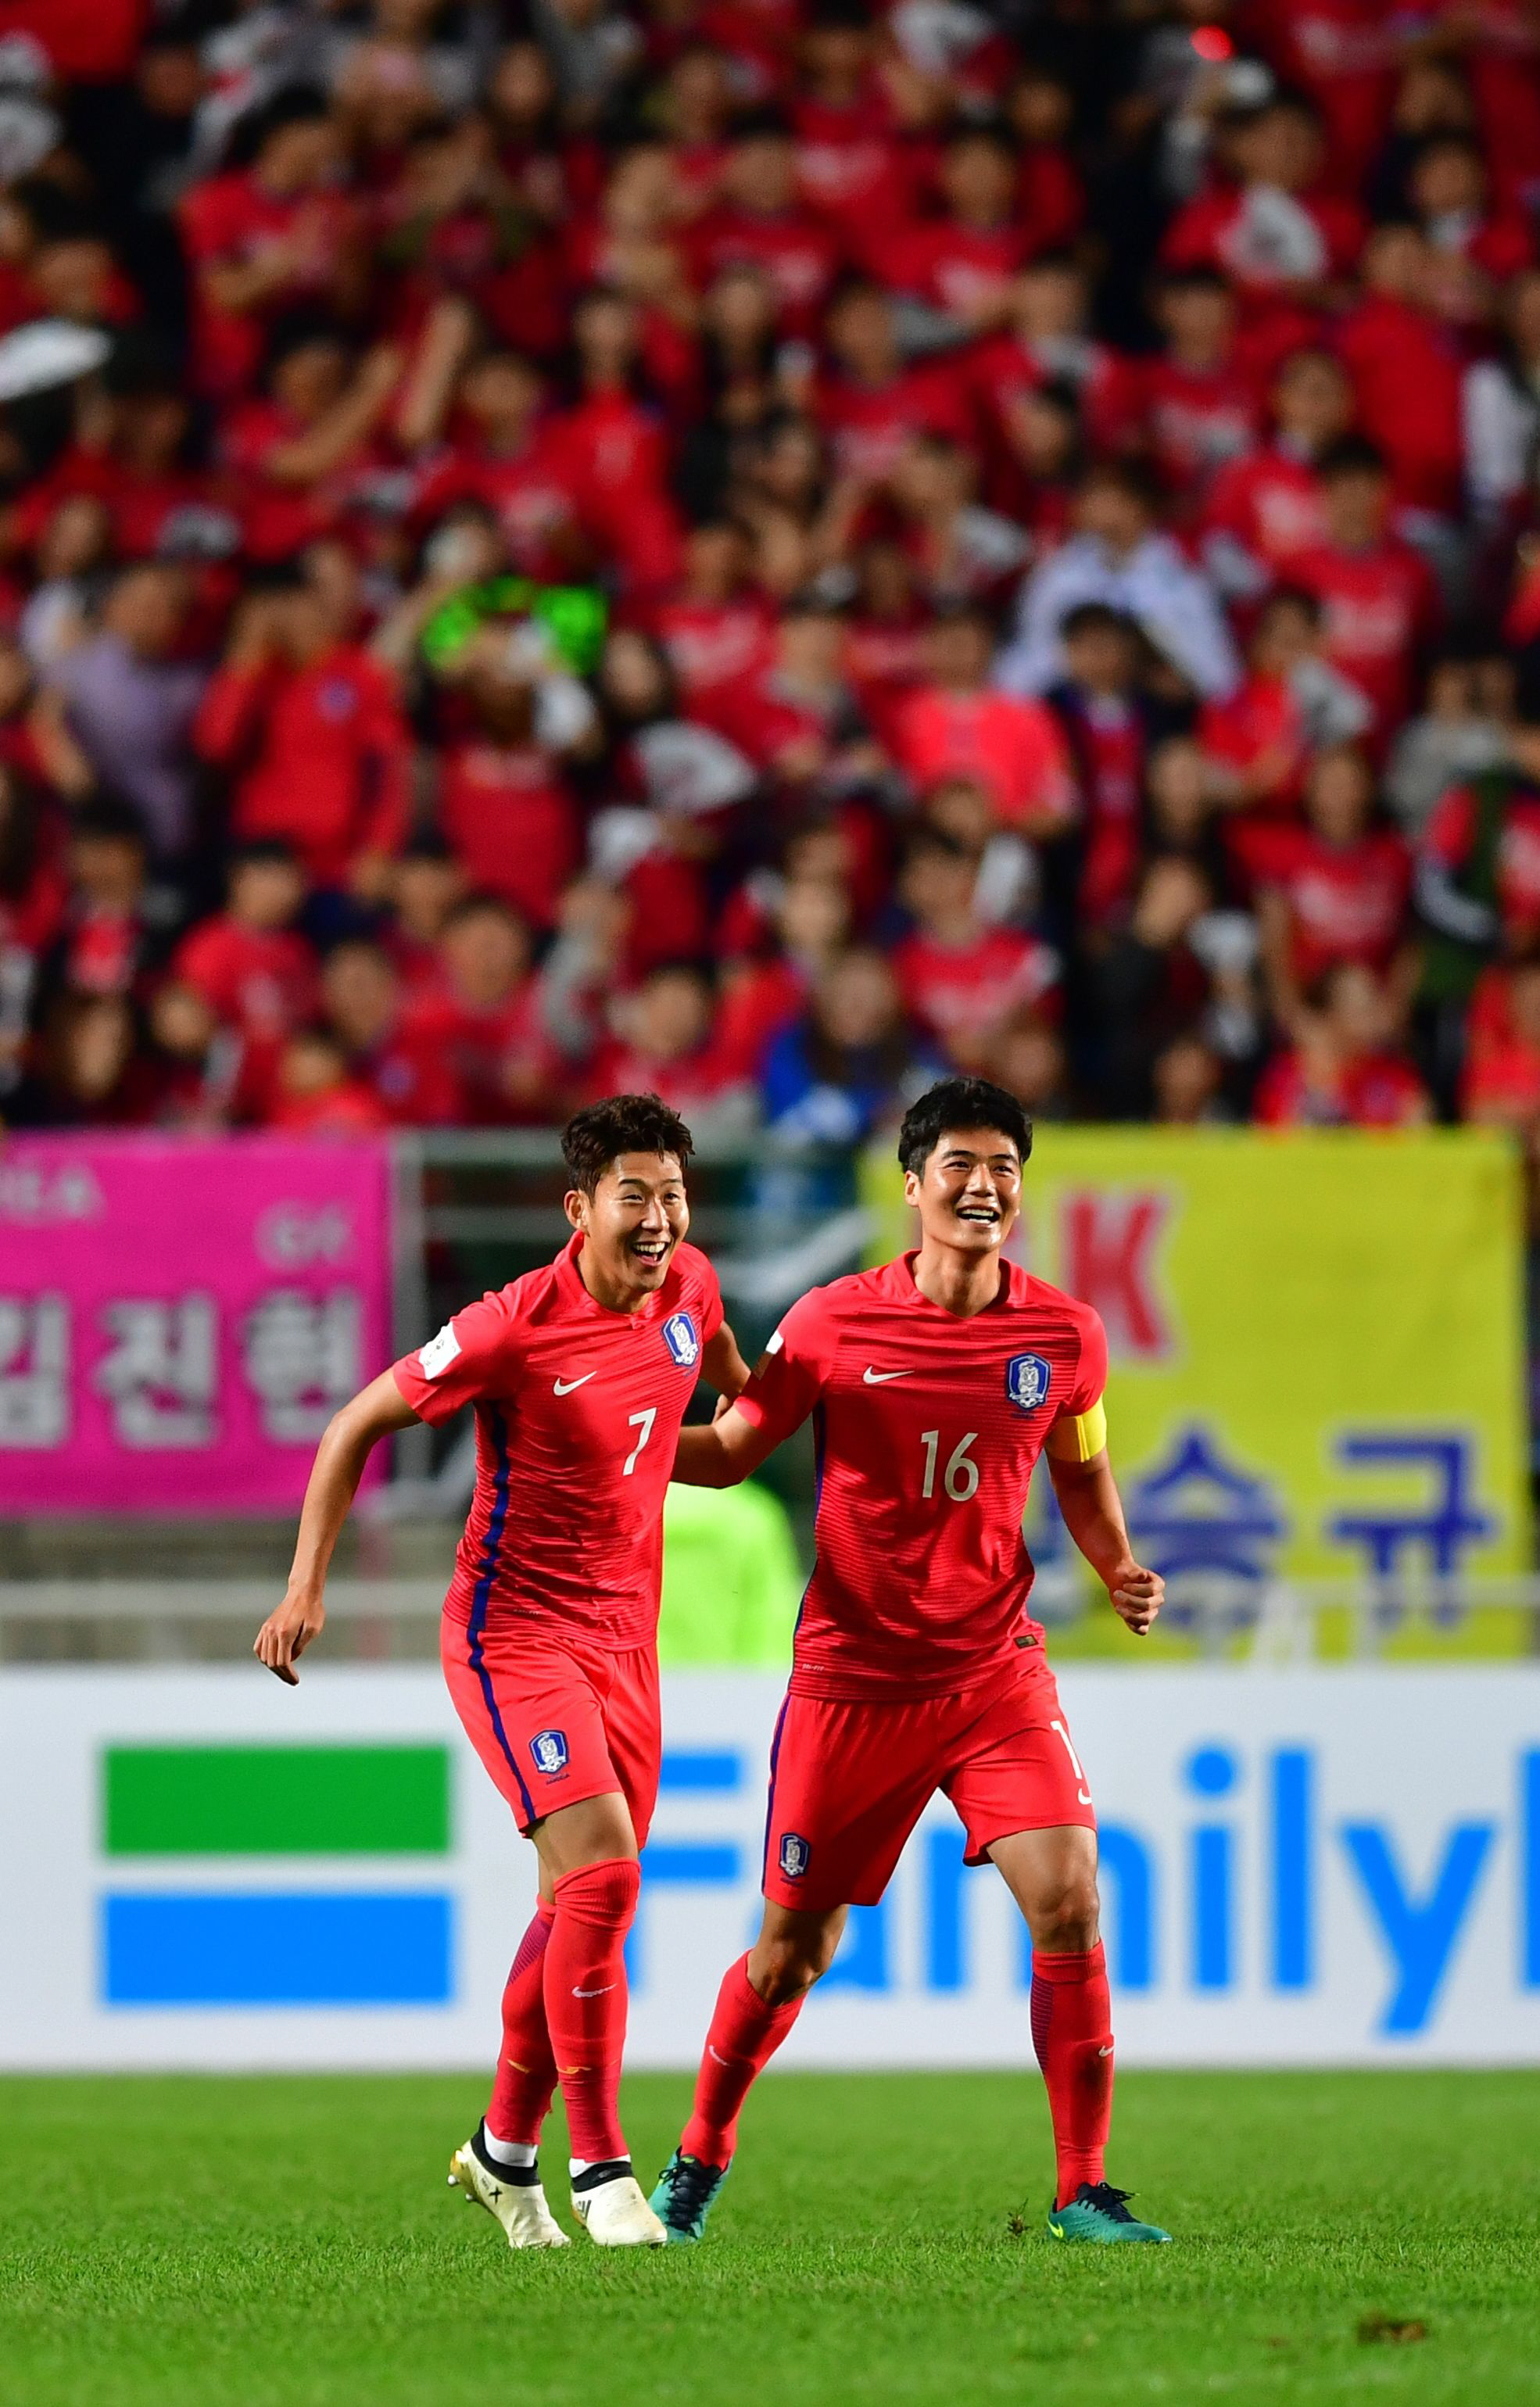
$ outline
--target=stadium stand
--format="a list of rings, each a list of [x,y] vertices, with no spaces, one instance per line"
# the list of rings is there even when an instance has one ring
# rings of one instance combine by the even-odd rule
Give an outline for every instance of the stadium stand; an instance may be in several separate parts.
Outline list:
[[[989,1071],[1046,1117],[1380,1126],[1466,1116],[1533,1132],[1540,1118],[1540,34],[1521,0],[1419,11],[1381,0],[671,0],[4,3],[0,33],[0,1124],[314,1131],[546,1125],[596,1092],[654,1086],[704,1131],[858,1142],[946,1063]]]

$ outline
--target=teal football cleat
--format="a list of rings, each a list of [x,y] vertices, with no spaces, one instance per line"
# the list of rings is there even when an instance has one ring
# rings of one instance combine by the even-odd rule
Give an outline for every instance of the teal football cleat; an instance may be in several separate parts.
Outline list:
[[[1131,2194],[1104,2182],[1095,2184],[1082,2183],[1071,2202],[1050,2208],[1048,2219],[1048,2233],[1058,2241],[1100,2244],[1138,2243],[1170,2243],[1171,2235],[1160,2228],[1132,2216],[1125,2202]]]
[[[668,2244],[695,2244],[703,2239],[708,2215],[730,2168],[713,2166],[676,2150],[659,2178],[649,2202],[665,2229]]]

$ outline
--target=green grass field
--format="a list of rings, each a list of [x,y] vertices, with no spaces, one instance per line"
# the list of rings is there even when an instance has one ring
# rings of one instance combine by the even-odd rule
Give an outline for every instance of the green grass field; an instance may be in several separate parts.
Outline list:
[[[1170,2249],[1072,2250],[1045,2236],[1047,2121],[1036,2079],[1001,2075],[772,2076],[750,2102],[741,2155],[706,2245],[695,2251],[513,2257],[491,2219],[445,2186],[446,2158],[480,2111],[480,2085],[466,2077],[0,2079],[0,2400],[10,2407],[415,2407],[474,2397],[557,2407],[747,2400],[773,2407],[1062,2398],[1198,2400],[1540,2402],[1540,2074],[1134,2074],[1121,2080],[1113,2172],[1178,2238]],[[635,2076],[626,2087],[627,2131],[649,2180],[675,2137],[688,2086],[677,2077]],[[1424,2337],[1387,2337],[1385,2323],[1422,2325]],[[565,2159],[558,2129],[547,2151],[553,2177]],[[551,2203],[565,2216],[565,2182],[551,2178]]]

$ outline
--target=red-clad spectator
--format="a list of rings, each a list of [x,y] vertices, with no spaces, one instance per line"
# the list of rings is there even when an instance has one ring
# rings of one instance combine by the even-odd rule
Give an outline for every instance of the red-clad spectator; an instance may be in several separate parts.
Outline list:
[[[1432,929],[1466,958],[1470,975],[1462,982],[1467,998],[1479,963],[1501,946],[1513,954],[1540,944],[1540,729],[1532,701],[1523,713],[1523,723],[1508,732],[1511,766],[1493,768],[1452,788],[1435,805],[1423,830],[1418,856],[1417,896],[1419,911]]]
[[[1234,127],[1226,146],[1234,181],[1217,185],[1181,208],[1165,235],[1161,255],[1172,268],[1211,264],[1232,280],[1248,320],[1263,342],[1300,340],[1334,283],[1352,270],[1363,236],[1362,216],[1353,204],[1331,193],[1321,182],[1325,154],[1319,121],[1307,105],[1280,93]]]
[[[927,647],[929,679],[903,705],[894,721],[894,756],[914,788],[921,792],[952,776],[973,779],[990,793],[1002,820],[1037,837],[1063,832],[1074,816],[1075,796],[1069,754],[1055,717],[1046,704],[997,691],[990,683],[992,633],[987,617],[966,605],[937,619]]]
[[[1325,745],[1353,742],[1367,733],[1373,713],[1363,693],[1321,656],[1321,606],[1314,593],[1283,586],[1263,605],[1248,651],[1248,676],[1233,696],[1205,704],[1198,719],[1201,741],[1233,810],[1226,832],[1244,860],[1252,835],[1276,819],[1295,817],[1311,755]]]
[[[326,1026],[345,1056],[350,1079],[368,1090],[385,1120],[399,1126],[434,1126],[452,1122],[460,1101],[450,1065],[431,1033],[409,1025],[406,991],[385,948],[371,941],[355,937],[337,944],[327,956],[321,982]]]
[[[537,931],[549,930],[555,922],[560,895],[580,864],[583,847],[581,817],[564,773],[560,748],[543,736],[539,679],[513,650],[518,637],[488,634],[462,682],[473,723],[445,748],[440,765],[440,826],[466,872],[469,886],[500,896]]]
[[[727,961],[723,972],[717,1037],[726,1061],[747,1074],[755,1073],[770,1043],[804,1011],[813,991],[849,938],[850,899],[842,885],[824,876],[791,876],[778,878],[767,912],[777,948]]]
[[[1400,1128],[1423,1124],[1430,1117],[1430,1102],[1422,1082],[1396,1043],[1394,1017],[1383,984],[1363,965],[1346,961],[1328,974],[1314,1003],[1302,1013],[1297,1043],[1268,1064],[1258,1085],[1253,1116],[1263,1126]]]
[[[1488,278],[1499,283],[1535,263],[1535,238],[1521,214],[1493,207],[1486,162],[1479,142],[1458,131],[1433,134],[1416,158],[1409,179],[1409,200],[1425,235],[1435,249],[1460,257]]]
[[[311,1018],[319,998],[318,965],[314,950],[296,925],[306,896],[306,879],[292,853],[279,843],[255,843],[235,857],[230,871],[225,907],[203,920],[184,937],[172,961],[173,978],[206,999],[221,1026],[234,1031],[255,1046],[271,1046]]]
[[[956,376],[934,364],[905,366],[899,346],[892,302],[877,285],[854,281],[833,299],[824,327],[833,363],[817,390],[817,418],[829,435],[834,474],[861,488],[877,485],[891,473],[913,433],[931,432],[967,444],[976,433],[967,397]]]
[[[1390,105],[1392,69],[1403,46],[1398,8],[1383,0],[1253,0],[1252,18],[1262,48],[1287,83],[1308,93],[1319,110],[1327,133],[1326,165],[1335,190],[1354,191],[1384,132]]]
[[[249,1047],[237,1031],[223,1024],[206,995],[173,976],[159,984],[150,1001],[149,1012],[149,1066],[153,1081],[153,1119],[158,1126],[202,1133],[225,1130],[235,1117]]]
[[[1290,565],[1292,577],[1321,603],[1324,656],[1363,692],[1375,713],[1376,737],[1383,745],[1407,712],[1415,691],[1418,662],[1436,633],[1443,614],[1436,581],[1423,556],[1391,531],[1391,484],[1383,455],[1361,438],[1346,438],[1321,463],[1320,479],[1324,531],[1322,540],[1303,549]]]
[[[1470,1120],[1513,1128],[1531,1134],[1540,1126],[1540,961],[1530,959],[1487,974],[1496,988],[1473,1000],[1470,1044],[1460,1089],[1462,1116]],[[1487,1027],[1477,1035],[1478,1006],[1484,1004]]]
[[[147,840],[136,814],[121,802],[103,797],[72,815],[64,862],[69,894],[52,943],[42,965],[41,983],[46,992],[61,986],[76,992],[118,995],[142,1001],[152,973],[164,956],[166,932],[164,901],[149,886]]]
[[[1239,603],[1258,600],[1277,577],[1290,575],[1296,555],[1321,537],[1324,522],[1318,470],[1319,460],[1348,432],[1352,417],[1352,389],[1339,363],[1330,353],[1304,349],[1286,362],[1278,373],[1271,396],[1276,433],[1269,443],[1234,460],[1216,474],[1203,514],[1203,556],[1212,577],[1227,596]]]
[[[346,520],[393,463],[380,432],[405,363],[399,351],[383,345],[358,361],[329,320],[298,313],[278,321],[271,334],[264,370],[265,394],[232,408],[221,431],[222,465],[250,496],[244,515],[246,548],[252,559],[265,563],[289,559],[303,545]]]
[[[844,668],[845,629],[843,613],[813,593],[803,596],[781,616],[774,661],[722,705],[723,729],[749,762],[788,786],[803,788],[821,779],[851,783],[881,767]]]
[[[1412,965],[1403,957],[1412,869],[1410,852],[1399,832],[1376,822],[1374,775],[1361,752],[1343,745],[1318,756],[1305,791],[1304,825],[1276,831],[1256,857],[1262,949],[1277,1017],[1291,1025],[1304,993],[1338,962],[1357,962],[1381,977]]]
[[[1165,338],[1163,349],[1144,369],[1143,430],[1153,464],[1184,516],[1196,514],[1205,490],[1218,470],[1255,450],[1260,437],[1261,411],[1256,384],[1237,360],[1234,299],[1228,282],[1214,269],[1200,266],[1166,275],[1160,287],[1157,313]]]
[[[466,369],[458,391],[459,433],[452,422],[448,452],[423,480],[414,510],[418,523],[428,525],[459,504],[477,502],[494,513],[512,566],[532,577],[557,580],[586,566],[590,553],[571,477],[569,451],[555,425],[541,420],[544,388],[531,363],[510,351],[486,352]]]
[[[194,728],[202,756],[229,781],[231,831],[240,844],[273,837],[292,846],[318,887],[378,888],[384,862],[406,832],[407,736],[389,677],[369,655],[335,636],[319,593],[300,577],[243,605],[224,665],[209,684]]]
[[[915,214],[913,148],[903,141],[892,101],[877,66],[878,26],[862,9],[821,12],[801,36],[797,88],[790,105],[798,189],[806,204],[837,229],[849,247],[858,249],[874,224],[898,222]]]
[[[896,228],[875,220],[865,228],[861,247],[863,263],[881,284],[911,304],[920,305],[961,332],[975,335],[997,329],[1011,314],[1014,276],[1035,248],[1032,229],[1018,216],[1015,206],[1016,159],[1008,138],[983,126],[959,132],[947,143],[938,176],[946,214]]]
[[[878,743],[891,753],[896,739],[897,719],[906,697],[924,680],[927,614],[920,601],[917,576],[905,548],[887,539],[863,544],[855,561],[856,590],[847,628],[845,664],[859,704]]]
[[[684,567],[677,592],[660,605],[651,621],[675,674],[687,712],[708,725],[720,725],[738,690],[768,667],[773,647],[772,620],[764,601],[748,587],[746,548],[740,530],[725,521],[696,526],[686,542]]]
[[[916,838],[900,878],[899,894],[915,926],[893,948],[893,965],[905,1004],[918,1021],[942,1042],[957,1066],[970,1069],[984,1059],[992,1035],[1024,1005],[1051,1015],[1057,1006],[1058,956],[1041,939],[986,923],[976,905],[977,862],[962,846],[936,832]]]
[[[1140,867],[1142,800],[1152,730],[1152,715],[1138,684],[1144,648],[1136,628],[1124,616],[1102,604],[1088,603],[1069,612],[1060,632],[1066,674],[1046,698],[1062,731],[1076,784],[1081,835],[1077,909],[1090,928],[1105,928],[1125,917],[1133,902]]]
[[[1361,430],[1383,450],[1394,472],[1398,499],[1408,506],[1447,514],[1460,501],[1463,463],[1462,393],[1464,371],[1463,346],[1431,307],[1432,279],[1427,246],[1413,228],[1392,225],[1377,230],[1364,250],[1364,299],[1344,319],[1337,335],[1338,349],[1353,378]]]
[[[1005,329],[980,349],[971,377],[993,447],[995,459],[1009,474],[1008,498],[1016,500],[1023,481],[1039,474],[1041,435],[1033,417],[1033,402],[1049,386],[1074,394],[1084,429],[1096,449],[1116,449],[1136,438],[1140,406],[1140,378],[1132,363],[1087,333],[1091,299],[1084,272],[1071,256],[1050,252],[1024,268],[1012,283]]]
[[[633,591],[656,592],[677,577],[683,537],[669,487],[670,442],[662,410],[643,399],[642,320],[634,305],[621,295],[596,291],[584,296],[573,315],[571,334],[581,367],[582,395],[551,429],[580,518],[609,564]]]
[[[286,1133],[332,1140],[373,1135],[390,1125],[388,1115],[373,1090],[363,1079],[349,1074],[341,1046],[323,1029],[305,1029],[289,1037],[282,1045],[263,1124]]]
[[[66,991],[59,995],[45,1014],[33,1067],[6,1101],[7,1121],[19,1127],[107,1128],[141,1125],[153,1117],[157,1084],[153,1068],[142,1046],[138,1017],[129,999],[121,993]]]
[[[799,200],[796,150],[783,121],[775,116],[741,121],[720,172],[720,200],[691,233],[690,248],[697,286],[703,288],[726,268],[747,264],[762,268],[777,296],[781,331],[790,335],[811,337],[839,264],[839,246],[830,227]]]
[[[935,605],[948,606],[966,602],[1004,605],[1032,555],[1032,544],[1010,516],[977,503],[975,458],[967,449],[943,434],[917,434],[909,437],[889,481],[889,495],[900,517],[900,536],[918,580]]]
[[[617,1011],[618,1033],[599,1048],[588,1072],[588,1089],[593,1097],[621,1092],[657,1092],[688,1120],[694,1133],[709,1129],[719,1133],[749,1124],[754,1114],[746,1066],[713,1031],[713,993],[708,980],[693,966],[663,963],[655,968]]]
[[[1019,144],[1017,207],[1038,252],[1058,249],[1078,235],[1086,214],[1086,187],[1069,150],[1076,107],[1070,87],[1041,67],[1030,67],[1016,81],[1006,98],[1005,115]]]
[[[440,973],[442,939],[450,915],[467,892],[463,867],[440,835],[419,835],[406,845],[389,866],[384,899],[390,915],[380,939],[409,999],[436,985]]]
[[[529,933],[516,914],[494,898],[472,894],[449,914],[441,947],[441,980],[409,1005],[401,1021],[401,1037],[408,1047],[435,1049],[454,1080],[457,1119],[475,1126],[548,1119],[556,1106],[559,1061],[541,1016],[539,985],[531,974]]]
[[[264,324],[282,308],[300,303],[340,301],[353,277],[355,223],[350,205],[331,181],[336,154],[335,133],[323,98],[295,89],[281,93],[243,123],[237,149],[248,163],[191,188],[180,204],[180,223],[193,278],[192,363],[196,381],[204,392],[226,397],[250,381],[262,354]]]

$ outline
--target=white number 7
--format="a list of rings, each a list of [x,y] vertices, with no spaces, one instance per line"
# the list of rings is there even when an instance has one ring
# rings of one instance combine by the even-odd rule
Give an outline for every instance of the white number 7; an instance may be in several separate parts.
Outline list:
[[[635,1472],[638,1457],[649,1442],[655,1420],[657,1408],[653,1407],[632,1415],[628,1419],[628,1426],[640,1429],[640,1432],[635,1445],[624,1462],[622,1475],[631,1475]]]

